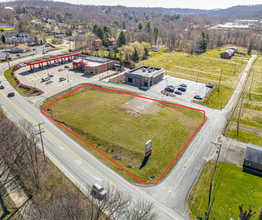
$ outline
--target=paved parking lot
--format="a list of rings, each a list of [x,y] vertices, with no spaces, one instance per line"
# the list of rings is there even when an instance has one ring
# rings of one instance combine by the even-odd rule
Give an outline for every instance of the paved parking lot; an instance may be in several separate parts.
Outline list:
[[[94,75],[76,71],[72,70],[72,62],[70,61],[58,66],[52,66],[50,67],[44,66],[44,69],[35,68],[38,69],[34,72],[29,72],[30,67],[23,67],[15,72],[17,76],[21,83],[34,87],[38,88],[45,92],[43,95],[47,97],[57,93],[81,83],[88,83],[94,81],[98,81],[99,79],[115,73],[114,71],[107,71]],[[42,78],[52,74],[53,76],[50,80],[54,82],[48,84],[42,81]],[[63,81],[58,81],[61,77],[65,77],[67,79]],[[65,68],[66,65],[71,68]]]
[[[165,75],[162,81],[161,81],[155,85],[150,88],[149,91],[159,93],[161,93],[161,90],[163,90],[169,85],[173,85],[175,88],[176,91],[180,85],[181,84],[185,84],[187,85],[186,92],[182,92],[182,95],[180,95],[174,94],[177,96],[173,98],[175,99],[178,98],[178,99],[182,99],[185,101],[189,101],[194,100],[194,96],[197,95],[199,95],[205,97],[205,96],[210,90],[210,88],[208,88],[207,89],[206,84],[188,80]]]

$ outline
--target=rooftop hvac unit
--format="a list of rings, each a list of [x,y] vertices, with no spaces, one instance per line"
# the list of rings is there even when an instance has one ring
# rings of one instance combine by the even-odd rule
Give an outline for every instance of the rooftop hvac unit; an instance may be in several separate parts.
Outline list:
[[[146,72],[146,70],[143,66],[142,71],[145,72]]]

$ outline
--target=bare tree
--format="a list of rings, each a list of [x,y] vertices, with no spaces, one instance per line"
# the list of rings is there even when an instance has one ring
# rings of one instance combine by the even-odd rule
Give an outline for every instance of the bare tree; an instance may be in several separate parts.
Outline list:
[[[241,220],[249,220],[255,213],[256,215],[256,211],[252,213],[251,207],[249,204],[249,210],[248,214],[247,211],[243,212],[243,203],[240,207],[239,205],[240,215],[241,216],[239,216]]]

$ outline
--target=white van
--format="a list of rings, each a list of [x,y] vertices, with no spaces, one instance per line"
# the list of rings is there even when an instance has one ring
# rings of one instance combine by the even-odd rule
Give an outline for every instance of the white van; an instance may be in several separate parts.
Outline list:
[[[95,183],[92,188],[95,193],[95,195],[98,195],[99,197],[104,198],[105,197],[107,193],[105,189],[99,185],[100,184]]]

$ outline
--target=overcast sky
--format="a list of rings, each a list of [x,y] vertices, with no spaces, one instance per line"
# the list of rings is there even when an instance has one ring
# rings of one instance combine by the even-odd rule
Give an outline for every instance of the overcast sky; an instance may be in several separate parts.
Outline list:
[[[205,9],[213,9],[222,8],[222,9],[238,5],[249,5],[262,4],[262,0],[251,0],[247,1],[241,0],[170,0],[166,1],[154,0],[112,0],[87,0],[89,1],[83,0],[78,0],[78,4],[102,5],[121,5],[129,7],[155,7],[176,8],[184,8]],[[58,0],[60,1],[64,1],[75,4],[77,3],[77,0]]]

